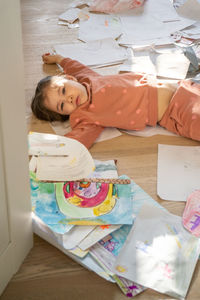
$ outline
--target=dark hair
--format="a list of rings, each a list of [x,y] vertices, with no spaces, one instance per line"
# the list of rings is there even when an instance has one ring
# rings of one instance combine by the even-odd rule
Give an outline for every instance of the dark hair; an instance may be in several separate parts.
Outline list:
[[[62,115],[58,113],[48,110],[44,105],[45,94],[45,90],[50,84],[53,76],[48,76],[39,81],[36,88],[34,97],[32,99],[31,108],[33,113],[38,119],[48,121],[50,122],[55,121],[59,121],[63,122],[69,119],[69,115]]]

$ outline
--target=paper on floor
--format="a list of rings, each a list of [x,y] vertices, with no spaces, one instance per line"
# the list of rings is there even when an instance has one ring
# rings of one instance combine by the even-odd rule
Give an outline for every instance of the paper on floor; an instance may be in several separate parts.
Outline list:
[[[92,246],[93,245],[97,243],[97,242],[105,237],[114,231],[120,228],[121,225],[109,225],[105,226],[96,226],[94,230],[77,245],[83,250],[86,250]]]
[[[184,17],[199,21],[200,19],[200,2],[197,0],[186,0],[186,2],[184,4],[177,8],[177,10],[178,14]]]
[[[90,13],[88,19],[86,20],[81,20],[80,22],[79,35],[79,39],[85,42],[87,42],[99,39],[99,40],[107,38],[111,38],[115,39],[119,37],[121,35],[122,31],[122,27],[120,19],[117,15],[98,14],[94,14]]]
[[[159,197],[165,200],[186,201],[187,197],[196,189],[200,189],[200,146],[180,146],[162,145],[158,145],[158,158],[157,181],[157,193]]]
[[[155,49],[151,48],[151,49],[144,51],[134,51],[131,57],[129,53],[129,58],[119,67],[119,71],[144,72],[148,74],[153,74],[159,77],[163,78],[176,79],[176,80],[185,79],[190,65],[190,60],[184,55],[183,51],[174,47],[169,48]]]
[[[60,15],[59,16],[59,20],[66,21],[70,23],[72,23],[76,20],[78,19],[80,11],[82,11],[78,8],[71,8],[69,9]]]
[[[133,130],[120,130],[123,132],[131,135],[144,137],[148,137],[156,135],[165,135],[174,136],[178,137],[179,136],[175,134],[170,132],[164,128],[158,125],[156,127],[146,126],[147,127],[143,130],[137,130],[139,131]]]
[[[91,155],[85,146],[79,142],[73,139],[56,135],[51,134],[35,133],[33,132],[28,135],[29,145],[29,155],[36,155],[38,156],[36,164],[36,176],[38,180],[51,181],[56,181],[75,180],[83,178],[89,175],[93,171],[95,167],[93,159]]]
[[[159,292],[164,293],[176,298],[181,299],[186,296],[189,286],[200,252],[200,240],[186,231],[182,225],[181,217],[173,215],[168,212],[157,207],[144,204],[129,234],[125,243],[116,260],[115,267],[117,274],[134,281],[144,286],[154,289]]]
[[[51,123],[50,124],[55,133],[58,135],[64,136],[66,134],[71,131],[71,127],[70,126],[69,121],[61,122],[56,121]],[[107,129],[106,127],[97,139],[96,139],[95,143],[111,139],[117,137],[121,135],[121,133],[118,129],[109,127],[107,127]]]
[[[64,57],[69,57],[80,62],[85,65],[92,67],[96,67],[100,66],[101,67],[105,65],[110,65],[120,63],[124,61],[127,57],[127,52],[125,48],[119,46],[115,40],[109,38],[107,39],[91,41],[86,43],[66,44],[58,44],[53,47],[56,53]]]
[[[33,231],[42,238],[57,248],[77,262],[81,265],[94,272],[98,275],[107,280],[115,283],[114,279],[109,276],[105,271],[90,255],[86,255],[85,257],[81,258],[77,257],[77,255],[73,255],[70,251],[65,249],[55,233],[50,229],[49,229],[45,223],[41,222],[41,220],[34,216],[33,217]]]
[[[200,237],[200,188],[199,190],[195,190],[192,194],[191,193],[187,199],[186,205],[183,214],[182,219],[184,227],[190,232],[197,237]]]

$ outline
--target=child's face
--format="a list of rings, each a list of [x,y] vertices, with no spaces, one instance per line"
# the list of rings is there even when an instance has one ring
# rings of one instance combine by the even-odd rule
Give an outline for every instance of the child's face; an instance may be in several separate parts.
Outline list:
[[[70,80],[63,77],[55,76],[54,76],[50,85],[46,88],[45,92],[45,96],[44,105],[48,110],[56,112],[62,115],[69,115],[78,107],[84,103],[88,100],[88,97],[86,89],[83,85],[78,82],[74,80]]]

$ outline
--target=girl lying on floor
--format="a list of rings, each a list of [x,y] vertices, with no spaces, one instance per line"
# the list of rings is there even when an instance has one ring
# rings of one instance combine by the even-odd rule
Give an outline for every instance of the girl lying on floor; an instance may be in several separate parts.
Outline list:
[[[31,106],[34,115],[39,119],[49,121],[64,121],[69,118],[72,131],[66,134],[67,137],[73,138],[84,144],[89,149],[105,127],[114,127],[129,130],[143,130],[147,125],[155,127],[157,123],[172,132],[185,137],[200,141],[200,84],[189,80],[183,80],[176,85],[168,84],[157,81],[154,76],[142,73],[127,73],[112,75],[100,75],[88,67],[74,60],[57,55],[44,54],[42,57],[44,63],[49,64],[57,63],[62,67],[66,75],[56,76],[49,76],[43,79],[38,83]]]

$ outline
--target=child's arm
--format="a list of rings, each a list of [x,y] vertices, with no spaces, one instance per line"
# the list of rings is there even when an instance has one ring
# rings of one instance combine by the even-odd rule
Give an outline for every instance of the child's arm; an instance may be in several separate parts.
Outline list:
[[[89,76],[95,77],[98,76],[102,76],[88,67],[75,60],[73,60],[69,58],[65,58],[62,56],[57,54],[53,55],[48,54],[50,53],[45,53],[47,54],[42,55],[43,62],[47,64],[59,64],[63,69],[66,74],[69,74],[74,76],[79,80]]]
[[[61,62],[60,64],[66,74],[69,74],[75,76],[78,80],[79,81],[84,78],[89,77],[97,77],[101,76],[101,75],[91,69],[90,68],[75,60],[73,60],[69,58],[64,58]]]
[[[65,135],[67,137],[72,138],[77,140],[83,144],[89,149],[93,144],[95,141],[99,136],[104,129],[105,128],[94,124],[90,124],[86,125],[81,124],[77,126],[73,129],[73,130]]]

